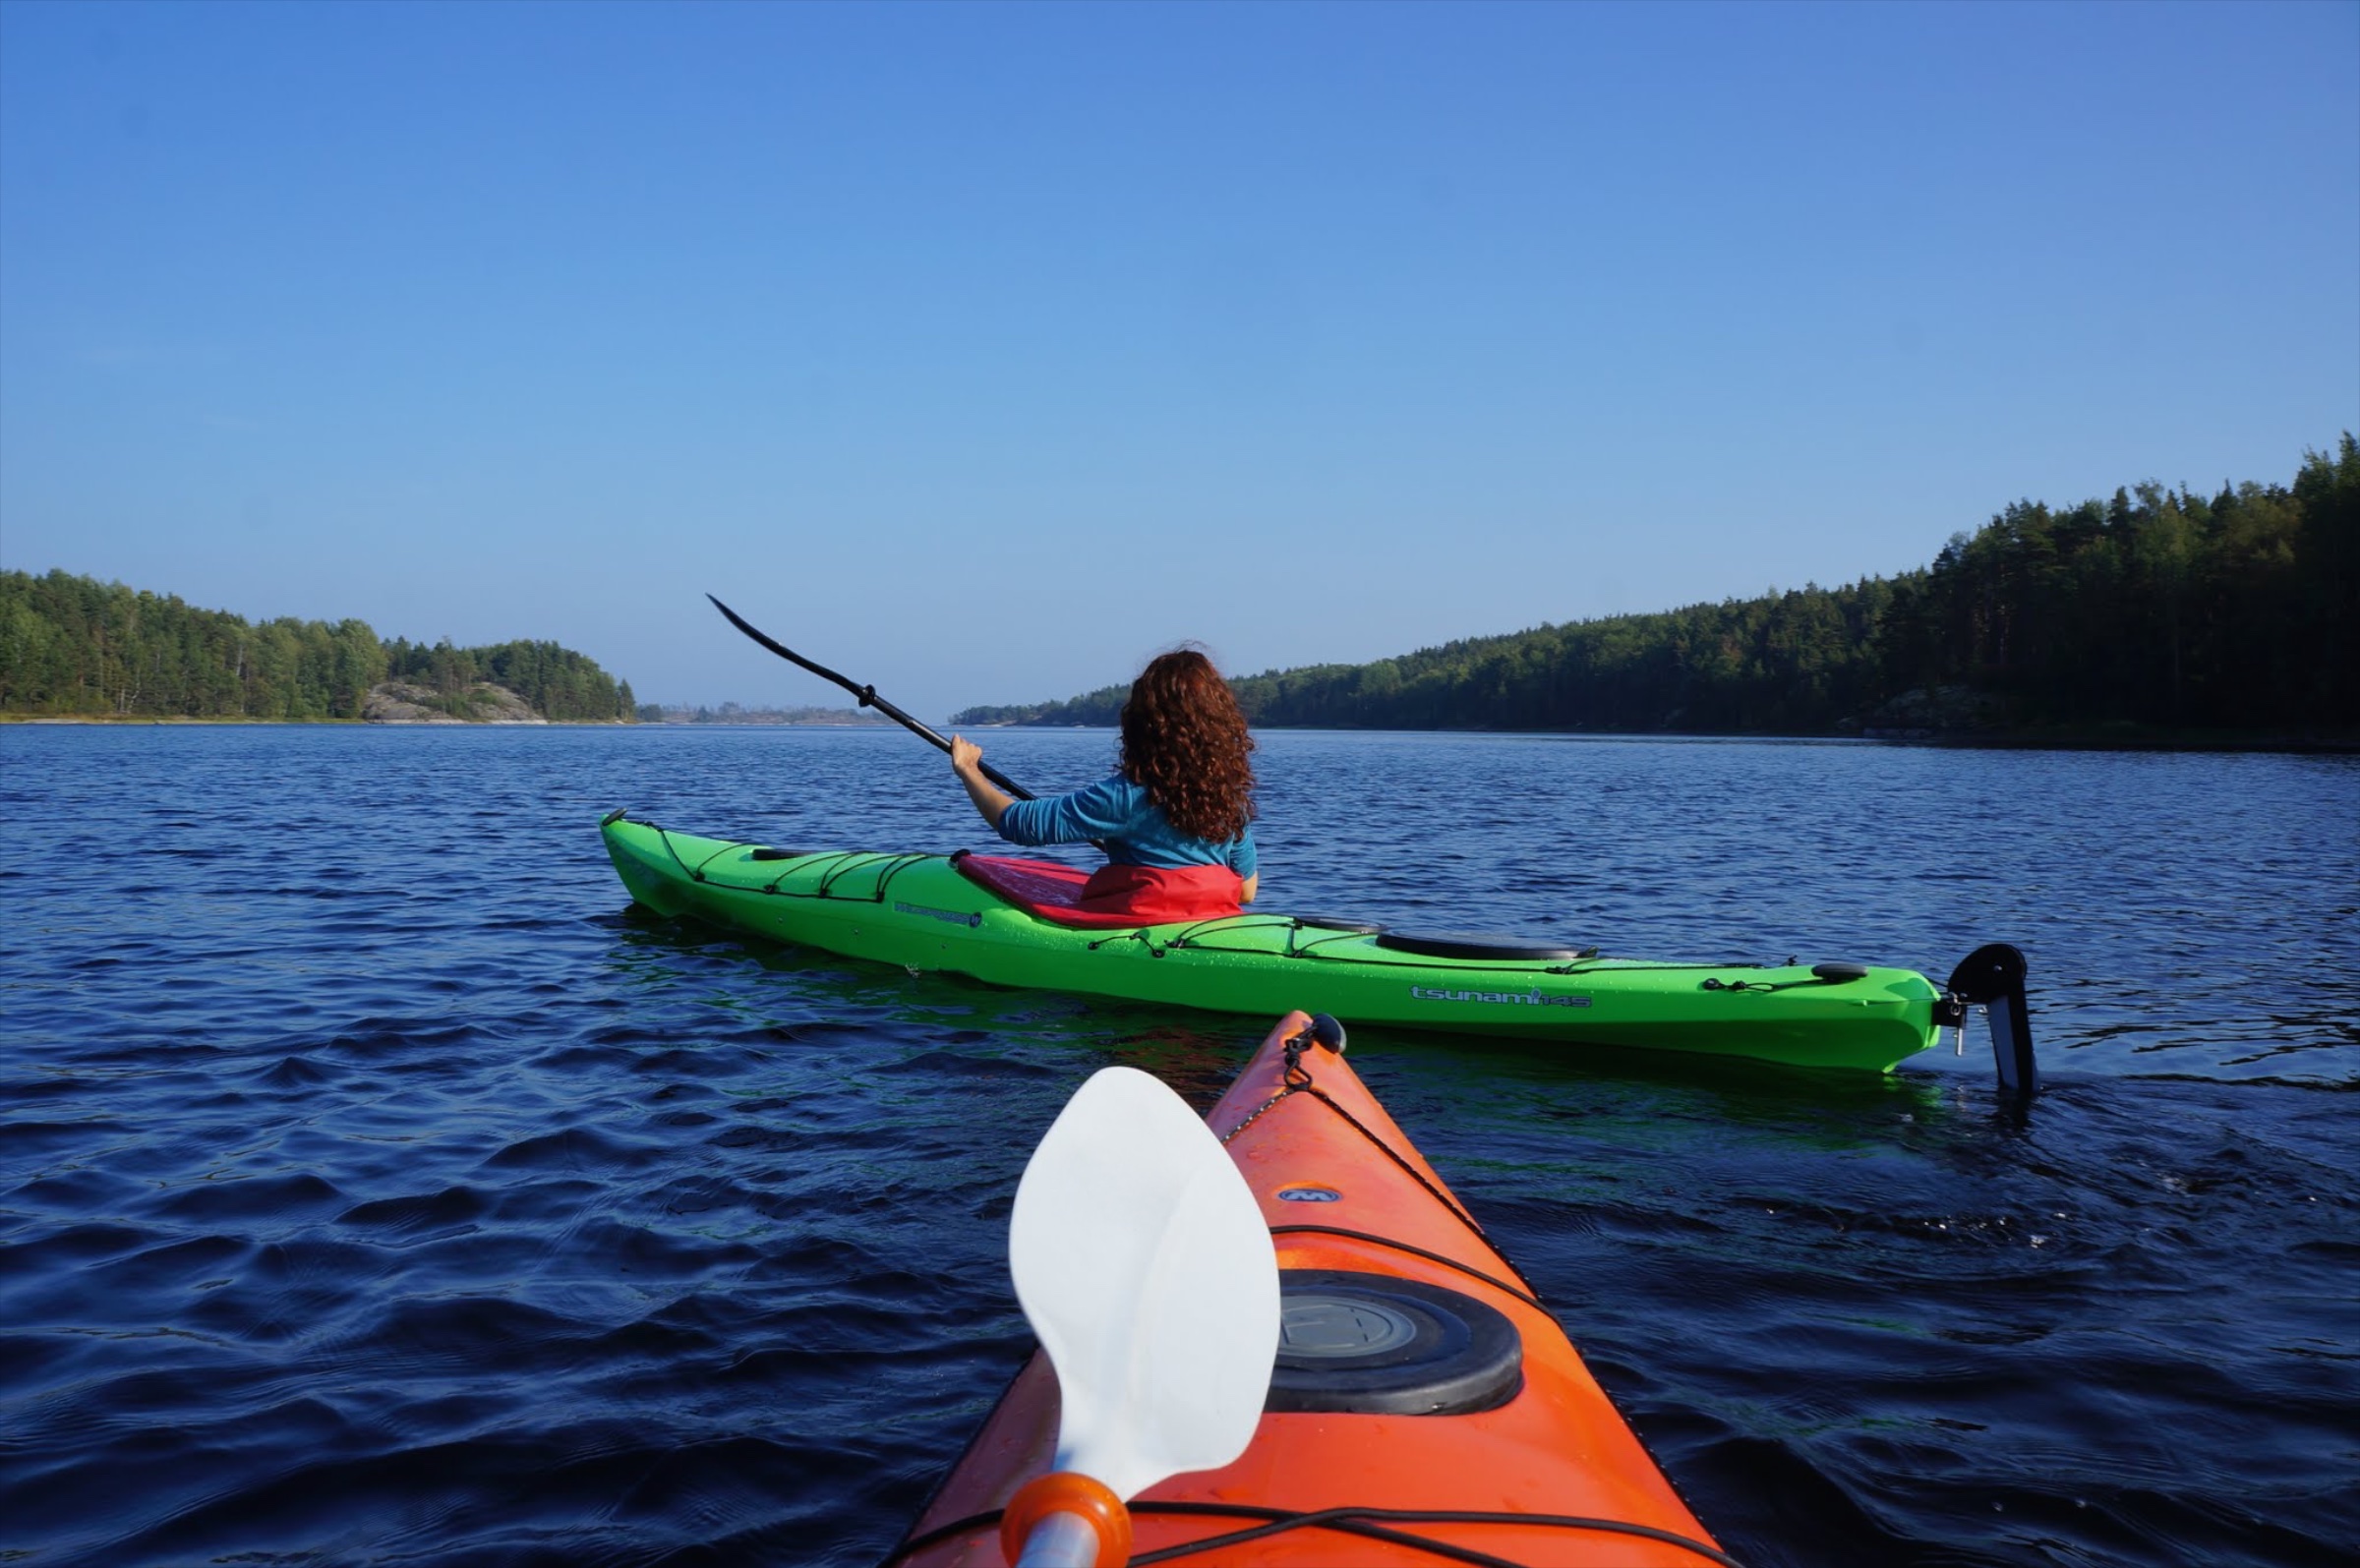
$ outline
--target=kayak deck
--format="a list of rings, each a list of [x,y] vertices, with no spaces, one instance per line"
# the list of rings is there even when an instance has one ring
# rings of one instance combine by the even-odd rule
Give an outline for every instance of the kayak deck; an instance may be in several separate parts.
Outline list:
[[[1173,1477],[1132,1502],[1135,1557],[1223,1566],[1351,1562],[1374,1567],[1458,1561],[1677,1568],[1729,1562],[1646,1453],[1540,1301],[1336,1052],[1312,1044],[1309,1017],[1296,1012],[1283,1019],[1208,1118],[1255,1193],[1278,1256],[1286,1326],[1268,1402],[1246,1453],[1222,1469]],[[1049,1469],[1060,1414],[1054,1373],[1036,1351],[888,1561],[895,1568],[969,1568],[1002,1563],[998,1514],[1019,1486]],[[1412,1345],[1385,1337],[1424,1303],[1446,1326]]]
[[[922,972],[950,972],[1015,988],[1059,990],[1269,1017],[1301,1004],[1366,1024],[1539,1041],[1744,1057],[1799,1066],[1883,1071],[1934,1042],[1935,987],[1915,970],[1850,964],[1832,978],[1803,965],[1701,964],[1604,957],[1589,952],[1544,958],[1438,956],[1367,927],[1263,912],[1132,929],[1077,929],[1048,922],[977,886],[945,854],[793,851],[693,836],[616,816],[602,825],[606,846],[633,900],[659,912]]]

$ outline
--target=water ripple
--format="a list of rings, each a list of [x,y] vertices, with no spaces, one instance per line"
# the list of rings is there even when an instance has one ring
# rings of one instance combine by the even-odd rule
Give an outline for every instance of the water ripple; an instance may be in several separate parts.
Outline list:
[[[1002,1261],[1009,1199],[1031,1142],[1089,1070],[1124,1061],[1210,1104],[1259,1032],[1253,1021],[998,990],[675,927],[629,910],[588,826],[613,805],[779,842],[955,848],[978,836],[936,757],[894,733],[257,728],[1,729],[0,1124],[0,1557],[36,1563],[858,1563],[884,1550],[1028,1349]],[[1891,748],[1448,736],[1269,735],[1263,750],[1265,869],[1274,901],[1411,924],[1497,926],[1672,957],[1873,958],[1940,971],[1982,940],[2015,940],[2033,956],[2036,1026],[2056,1086],[2025,1115],[1996,1100],[1984,1062],[1930,1058],[1889,1080],[1541,1051],[1355,1029],[1354,1060],[1546,1298],[1701,1516],[1748,1562],[1766,1564],[2329,1563],[2358,1535],[2350,1411],[2360,1407],[2360,1182],[2348,1131],[2360,1067],[2348,999],[2360,981],[2360,769],[2323,759],[1974,755]],[[1108,736],[1002,733],[992,760],[1044,788],[1095,776]]]

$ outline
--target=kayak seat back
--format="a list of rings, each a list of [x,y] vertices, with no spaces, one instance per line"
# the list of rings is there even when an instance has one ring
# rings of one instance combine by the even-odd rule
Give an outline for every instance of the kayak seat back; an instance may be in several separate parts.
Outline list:
[[[951,860],[963,876],[999,898],[1045,921],[1078,929],[1113,929],[1239,915],[1242,881],[1225,867],[1153,868],[1110,864],[1092,874],[1059,863],[959,852]]]

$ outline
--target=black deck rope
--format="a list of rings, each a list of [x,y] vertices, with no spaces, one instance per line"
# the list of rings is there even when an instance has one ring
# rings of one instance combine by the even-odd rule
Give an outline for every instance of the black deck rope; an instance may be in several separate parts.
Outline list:
[[[1790,989],[1824,986],[1827,982],[1814,975],[1796,980],[1778,981],[1740,979],[1733,982],[1725,982],[1708,977],[1700,987],[1706,991],[1752,992],[1776,992]],[[1738,967],[1733,965],[1717,967]]]
[[[1320,931],[1328,928],[1309,924],[1293,915],[1223,917],[1199,923],[1173,937],[1169,947],[1209,953],[1286,958],[1326,957],[1317,950],[1329,943],[1364,940],[1373,934],[1365,931],[1335,930],[1307,942],[1297,942],[1298,935],[1306,931]],[[1213,927],[1207,935],[1223,935],[1283,927],[1288,933],[1287,947],[1277,954],[1263,949],[1226,947],[1205,941],[1200,932],[1205,927]],[[1253,923],[1229,923],[1233,921],[1249,921]]]
[[[1317,958],[1330,957],[1320,951],[1324,946],[1371,937],[1372,933],[1337,930],[1309,941],[1297,942],[1290,938],[1288,957]],[[1323,929],[1296,922],[1296,932]]]
[[[767,896],[794,898],[813,896],[785,892],[782,886],[789,877],[800,874],[817,862],[832,858],[843,858],[853,851],[812,851],[788,856],[771,880],[750,891],[757,891]]]
[[[887,900],[890,883],[913,865],[937,857],[925,852],[904,852],[896,863],[880,874],[874,896],[875,901],[882,903]]]
[[[883,902],[885,898],[885,889],[891,880],[910,865],[934,857],[926,852],[845,852],[842,862],[821,877],[815,897],[850,901]],[[856,871],[878,870],[878,879],[871,893],[859,896],[836,894],[834,889],[837,882]]]
[[[1262,1524],[1133,1555],[1130,1561],[1137,1568],[1257,1540],[1297,1529],[1322,1529],[1406,1546],[1447,1561],[1470,1563],[1482,1568],[1526,1568],[1512,1559],[1393,1529],[1389,1525],[1424,1524],[1482,1524],[1558,1529],[1633,1537],[1672,1544],[1721,1568],[1743,1568],[1737,1559],[1711,1545],[1674,1532],[1630,1522],[1581,1516],[1466,1510],[1428,1510],[1347,1506],[1315,1511],[1297,1511],[1241,1503],[1133,1501],[1127,1506],[1134,1515],[1258,1520]],[[997,1530],[1005,1510],[991,1510],[956,1520],[902,1541],[879,1567],[889,1568],[937,1543],[967,1534]]]
[[[941,857],[930,852],[822,851],[794,857],[768,882],[752,884],[711,880],[702,869],[730,851],[746,847],[744,843],[727,843],[690,868],[666,837],[666,846],[685,874],[695,882],[723,890],[819,901],[877,903],[886,902],[891,883],[911,866]],[[837,883],[855,873],[873,870],[879,874],[872,890],[856,894],[835,892]],[[794,892],[781,886],[791,876],[805,876],[822,864],[828,868],[820,874],[815,892]]]
[[[1117,933],[1092,940],[1085,946],[1087,952],[1095,952],[1110,943],[1129,942],[1138,942],[1148,947],[1152,957],[1162,958],[1169,947],[1158,947],[1153,938],[1149,935],[1147,928],[1138,928]]]
[[[883,852],[871,851],[853,851],[845,853],[841,860],[819,878],[816,896],[823,898],[839,897],[834,891],[837,881],[856,870],[865,869],[877,862]]]
[[[781,885],[788,877],[802,873],[817,861],[846,858],[854,852],[848,851],[810,853],[797,856],[786,862],[775,876],[763,883],[747,884],[726,882],[711,884],[728,890],[790,898],[800,897],[808,898],[816,895],[798,895],[783,891]]]
[[[1335,943],[1370,941],[1371,933],[1339,932],[1308,943],[1290,946],[1284,953],[1272,953],[1265,949],[1233,947],[1198,939],[1171,944],[1191,952],[1255,957],[1279,957],[1347,962],[1370,968],[1387,967],[1431,971],[1439,968],[1453,974],[1504,974],[1525,976],[1629,972],[1634,970],[1663,968],[1727,969],[1759,966],[1733,964],[1627,964],[1610,958],[1599,968],[1584,967],[1597,959],[1576,959],[1561,965],[1543,965],[1533,959],[1485,962],[1466,958],[1386,958],[1371,953],[1332,954],[1322,950]]]
[[[1263,1539],[1297,1529],[1326,1529],[1411,1547],[1443,1558],[1492,1568],[1525,1568],[1512,1559],[1388,1528],[1386,1524],[1486,1524],[1546,1527],[1636,1537],[1673,1544],[1722,1568],[1742,1568],[1735,1559],[1706,1543],[1660,1528],[1623,1521],[1569,1515],[1517,1514],[1501,1511],[1398,1509],[1368,1506],[1346,1506],[1310,1512],[1221,1503],[1150,1503],[1132,1505],[1132,1512],[1199,1517],[1242,1517],[1268,1520],[1261,1526],[1133,1555],[1136,1568]]]
[[[724,845],[698,862],[691,872],[692,879],[700,883],[706,883],[705,868],[731,850],[743,847],[743,844],[732,842]],[[715,884],[720,887],[728,884]]]
[[[1529,1287],[1529,1280],[1523,1289],[1452,1257],[1388,1237],[1345,1228],[1312,1224],[1269,1226],[1272,1237],[1295,1234],[1322,1235],[1348,1239],[1403,1252],[1444,1265],[1483,1283],[1545,1313],[1550,1309]]]
[[[1198,933],[1209,928],[1254,929],[1241,922],[1292,918],[1280,916],[1264,916],[1251,914],[1241,909],[1235,913],[1201,918],[1186,925],[1169,940],[1169,947],[1181,947],[1191,945]]]
[[[1153,956],[1159,958],[1172,950],[1197,949],[1199,933],[1209,930],[1250,930],[1259,928],[1258,924],[1297,923],[1289,916],[1255,916],[1242,912],[1207,917],[1189,923],[1159,944],[1149,933],[1158,926],[1173,922],[1149,922],[1089,942],[1087,951],[1096,951],[1107,943],[1134,940],[1148,945]],[[1207,948],[1201,951],[1254,953],[1259,950]]]
[[[1314,1039],[1308,1027],[1286,1041],[1281,1089],[1219,1137],[1225,1146],[1264,1115],[1290,1096],[1302,1092],[1327,1105],[1405,1172],[1489,1247],[1488,1235],[1478,1221],[1397,1150],[1316,1085],[1312,1074],[1301,1064]]]
[[[727,883],[709,883],[704,868],[731,851],[747,847],[743,842],[724,842],[692,867],[681,857],[669,830],[652,823],[639,824],[653,830],[670,855],[691,882],[738,891],[752,891],[737,884]]]
[[[1453,972],[1496,972],[1528,975],[1562,971],[1536,969],[1528,959],[1522,963],[1479,964],[1471,960],[1456,959],[1397,961],[1362,954],[1342,955],[1320,951],[1330,939],[1322,939],[1319,943],[1303,945],[1278,954],[1264,949],[1232,947],[1198,940],[1186,944],[1189,952],[1239,956],[1299,958],[1317,960],[1343,961],[1374,968],[1389,967],[1432,970],[1439,966]],[[1333,941],[1367,940],[1367,933],[1338,933]]]
[[[691,882],[701,882],[703,878],[699,870],[689,867],[681,857],[673,842],[669,831],[659,826],[650,824],[671,856]]]
[[[1598,976],[1655,972],[1691,972],[1774,968],[1782,965],[1751,962],[1640,962],[1596,955],[1548,965],[1534,959],[1484,961],[1465,958],[1386,958],[1368,953],[1337,954],[1321,951],[1332,943],[1372,939],[1369,933],[1343,932],[1293,948],[1279,956],[1261,949],[1229,947],[1195,939],[1184,944],[1188,951],[1253,957],[1291,957],[1351,963],[1370,968],[1386,967],[1465,974]]]
[[[1275,955],[1261,949],[1212,946],[1202,941],[1204,932],[1231,933],[1281,927],[1294,931],[1308,929],[1292,916],[1259,916],[1242,914],[1210,917],[1190,923],[1158,944],[1150,933],[1158,923],[1150,923],[1092,941],[1087,949],[1093,952],[1107,943],[1134,940],[1147,944],[1157,958],[1173,951],[1219,953],[1261,957],[1297,956],[1291,940],[1285,955]]]

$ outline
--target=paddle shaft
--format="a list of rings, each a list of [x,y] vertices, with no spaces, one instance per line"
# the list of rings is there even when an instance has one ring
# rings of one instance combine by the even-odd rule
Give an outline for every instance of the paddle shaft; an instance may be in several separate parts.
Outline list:
[[[872,708],[947,753],[953,748],[946,737],[875,693],[873,686],[855,682],[846,676],[800,655],[765,634],[708,592],[708,598],[732,624],[752,640],[782,658],[846,689],[856,698],[859,706]],[[978,769],[987,780],[1018,800],[1031,800],[1036,796],[986,763],[977,762]]]
[[[1035,1527],[1028,1539],[1016,1568],[1093,1568],[1100,1554],[1100,1538],[1089,1521],[1078,1514],[1060,1512],[1048,1516]]]

